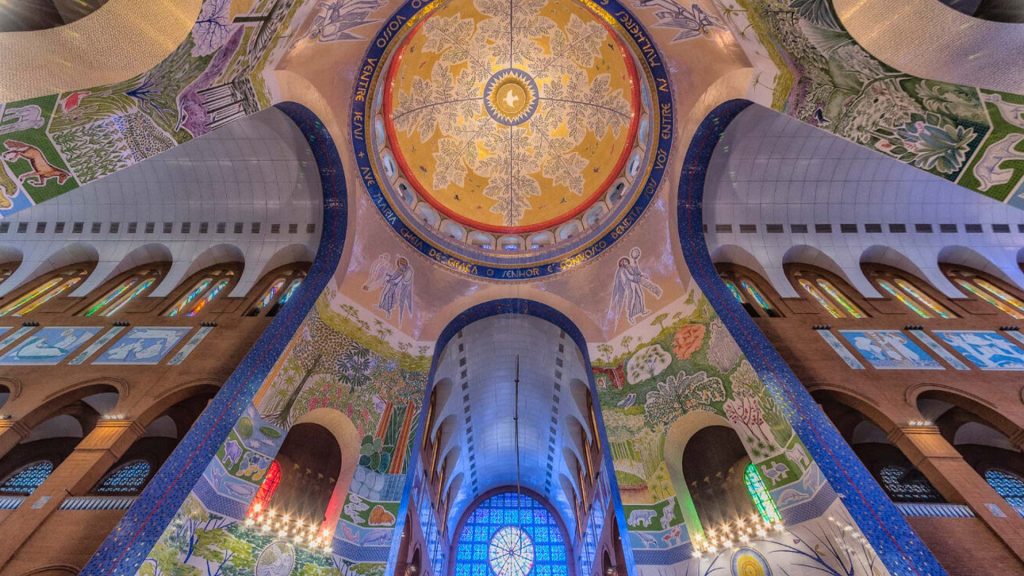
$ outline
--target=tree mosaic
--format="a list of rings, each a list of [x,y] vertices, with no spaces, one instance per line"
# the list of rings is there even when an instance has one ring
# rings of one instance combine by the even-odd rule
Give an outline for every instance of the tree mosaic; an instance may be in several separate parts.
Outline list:
[[[904,73],[883,64],[858,45],[842,25],[830,0],[715,0],[735,33],[747,38],[755,36],[779,69],[772,106],[801,120],[1000,201],[1024,208],[1021,186],[1024,169],[1024,96],[923,79]]]
[[[647,567],[673,566],[674,574],[711,574],[730,564],[755,564],[764,570],[738,573],[771,573],[772,567],[790,570],[803,566],[802,574],[883,574],[884,569],[790,426],[785,405],[770,392],[748,362],[706,299],[696,291],[664,309],[647,327],[596,347],[598,354],[592,366],[630,540],[642,575]],[[695,512],[687,512],[691,495],[676,493],[681,479],[674,479],[665,458],[672,426],[688,415],[702,412],[715,415],[737,433],[753,463],[748,473],[755,474],[784,519],[788,510],[826,495],[824,503],[814,504],[817,513],[759,534],[761,518],[737,519],[735,531],[750,529],[753,536],[742,549],[707,550],[719,537],[720,527],[700,526]]]
[[[373,317],[350,304],[342,304],[337,311],[331,307],[329,296],[323,296],[244,416],[240,418],[192,493],[147,558],[139,574],[158,576],[166,574],[221,576],[248,574],[297,574],[305,576],[349,575],[383,575],[394,532],[400,528],[397,517],[411,455],[411,445],[419,415],[430,359],[422,347],[412,354],[408,343],[396,343],[391,330],[363,319]],[[325,408],[347,416],[361,439],[357,468],[342,506],[340,519],[334,529],[330,553],[308,546],[246,522],[246,513],[290,427],[308,413]]]

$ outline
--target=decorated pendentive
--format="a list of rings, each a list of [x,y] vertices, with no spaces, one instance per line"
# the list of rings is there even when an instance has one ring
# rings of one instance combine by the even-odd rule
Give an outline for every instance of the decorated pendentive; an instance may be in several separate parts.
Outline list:
[[[613,0],[600,6],[586,0],[439,0],[431,3],[411,0],[386,22],[370,48],[356,84],[352,114],[353,142],[362,180],[372,200],[390,226],[419,251],[451,269],[486,278],[515,280],[539,277],[576,267],[606,250],[638,221],[656,193],[667,162],[673,131],[673,114],[667,72],[644,30],[626,9]]]

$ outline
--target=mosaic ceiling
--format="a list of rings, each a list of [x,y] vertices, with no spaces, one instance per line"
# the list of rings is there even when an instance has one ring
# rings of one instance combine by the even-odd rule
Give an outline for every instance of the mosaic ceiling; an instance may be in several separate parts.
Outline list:
[[[541,276],[567,268],[577,254],[602,250],[612,243],[605,235],[628,214],[642,212],[655,188],[643,195],[644,184],[661,176],[651,170],[660,134],[651,128],[666,109],[655,105],[654,75],[635,55],[635,46],[609,15],[593,5],[573,0],[452,0],[412,15],[400,34],[390,38],[381,54],[384,64],[376,71],[370,99],[362,104],[357,86],[355,117],[373,118],[368,151],[357,144],[357,157],[375,176],[367,185],[377,205],[401,235],[432,257],[460,270],[485,277],[514,279]],[[374,48],[366,62],[377,61]]]

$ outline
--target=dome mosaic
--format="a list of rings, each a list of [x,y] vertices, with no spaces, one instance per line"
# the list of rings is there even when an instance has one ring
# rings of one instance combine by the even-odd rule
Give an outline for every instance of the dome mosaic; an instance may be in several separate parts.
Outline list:
[[[656,192],[670,144],[672,112],[665,70],[648,42],[642,58],[636,41],[647,36],[626,10],[613,3],[600,7],[582,0],[448,0],[426,5],[412,0],[384,25],[364,63],[353,106],[353,135],[361,174],[375,205],[400,235],[422,252],[449,267],[482,277],[516,279],[542,276],[575,266],[603,251],[635,223]]]

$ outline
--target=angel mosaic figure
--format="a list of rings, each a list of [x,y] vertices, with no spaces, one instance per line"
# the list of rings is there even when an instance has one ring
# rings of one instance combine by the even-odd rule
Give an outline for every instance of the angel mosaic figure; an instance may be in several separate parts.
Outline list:
[[[371,267],[368,281],[363,287],[364,292],[380,288],[381,290],[378,308],[383,311],[390,320],[393,311],[398,307],[399,324],[403,323],[406,313],[411,315],[413,311],[413,302],[412,295],[414,271],[408,259],[400,256],[396,258],[394,264],[391,263],[390,255],[386,253],[380,255]]]
[[[614,313],[618,314],[624,311],[630,325],[634,325],[642,318],[651,313],[645,306],[645,291],[660,299],[662,292],[662,288],[650,279],[648,275],[640,269],[639,260],[641,253],[640,247],[634,247],[630,252],[629,257],[623,257],[619,259],[614,281],[611,306]]]

